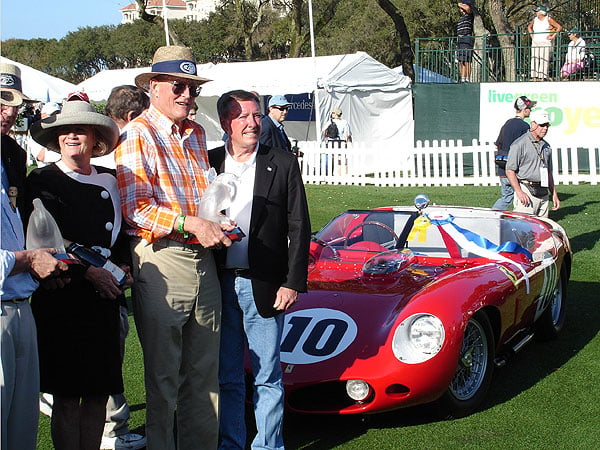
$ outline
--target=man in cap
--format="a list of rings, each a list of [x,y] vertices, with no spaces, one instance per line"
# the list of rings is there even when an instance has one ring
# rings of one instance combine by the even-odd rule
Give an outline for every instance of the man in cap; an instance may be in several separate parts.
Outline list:
[[[216,448],[218,436],[218,372],[221,305],[220,286],[211,249],[231,245],[231,240],[223,233],[234,228],[197,217],[197,206],[209,183],[209,169],[204,128],[187,118],[202,84],[210,80],[198,76],[195,58],[189,48],[177,46],[163,46],[154,53],[151,72],[137,75],[135,84],[149,93],[151,104],[148,110],[132,121],[122,134],[115,156],[118,182],[125,221],[130,227],[134,282],[132,290],[134,316],[144,356],[146,397],[146,432],[148,449],[175,450],[174,417],[177,410],[177,449]]]
[[[348,122],[344,119],[342,119],[342,108],[335,108],[331,110],[330,119],[331,119],[322,130],[322,136],[326,139],[330,141],[338,141],[351,142],[351,135],[350,128]],[[333,128],[330,128],[331,124],[335,124],[335,131],[337,131],[337,135],[333,136],[333,134],[329,131]]]
[[[261,123],[260,143],[273,148],[280,148],[291,153],[291,143],[284,130],[283,122],[287,116],[288,110],[291,105],[283,95],[273,95],[268,103],[268,115],[262,118]]]
[[[18,109],[24,101],[30,101],[22,92],[19,67],[11,64],[0,63],[2,156],[0,168],[1,188],[0,196],[1,210],[0,281],[1,315],[0,323],[1,359],[0,375],[1,421],[1,448],[5,450],[36,449],[38,420],[39,370],[36,329],[28,298],[38,286],[38,280],[47,279],[47,287],[63,286],[69,280],[57,278],[68,267],[65,263],[53,257],[57,250],[51,249],[24,250],[25,242],[24,231],[18,207],[22,202],[26,168],[26,152],[7,134],[16,121]]]
[[[514,211],[527,213],[548,218],[549,190],[552,194],[553,210],[558,210],[561,206],[553,179],[552,168],[552,151],[550,145],[544,139],[550,125],[548,113],[544,110],[535,110],[530,115],[531,126],[529,132],[516,139],[510,147],[506,169],[506,175],[514,190]]]
[[[504,168],[509,155],[510,146],[516,139],[524,134],[529,130],[529,125],[523,120],[530,116],[531,110],[538,103],[524,96],[519,96],[513,105],[516,112],[516,116],[506,121],[501,129],[495,144],[498,151],[495,159],[497,167],[497,173],[500,178],[501,186],[501,195],[491,208],[499,210],[508,210],[509,206],[513,203],[514,191],[506,175]]]

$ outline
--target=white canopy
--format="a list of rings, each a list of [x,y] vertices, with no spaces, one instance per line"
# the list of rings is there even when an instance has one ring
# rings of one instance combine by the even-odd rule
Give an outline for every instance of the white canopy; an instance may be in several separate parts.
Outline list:
[[[76,91],[76,86],[73,84],[32,68],[26,65],[16,62],[4,57],[0,56],[0,62],[16,65],[21,71],[23,93],[27,96],[32,99],[44,102],[52,101],[56,102],[60,102],[71,92]]]
[[[409,78],[395,72],[362,51],[354,54],[323,56],[312,58],[291,58],[276,60],[198,65],[198,74],[212,80],[204,85],[197,101],[199,108],[197,119],[206,129],[208,140],[219,140],[222,134],[216,112],[216,101],[219,96],[230,90],[241,89],[258,92],[261,96],[317,93],[322,119],[318,129],[322,129],[332,108],[338,107],[343,110],[343,116],[349,123],[355,140],[389,140],[413,142],[412,105]],[[103,71],[79,84],[77,88],[86,92],[93,101],[105,100],[113,87],[122,84],[134,84],[134,79],[139,73],[148,72],[150,68]],[[286,131],[291,138],[302,140],[313,140],[315,136],[315,121],[285,121]]]

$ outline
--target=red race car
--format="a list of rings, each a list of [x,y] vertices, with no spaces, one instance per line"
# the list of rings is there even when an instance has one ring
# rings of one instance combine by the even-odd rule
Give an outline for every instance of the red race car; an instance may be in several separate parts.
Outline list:
[[[466,207],[430,206],[426,195],[416,197],[414,207],[394,207],[346,211],[331,221],[313,237],[310,250],[309,292],[301,295],[296,305],[286,313],[281,352],[287,408],[295,412],[319,414],[360,414],[380,412],[437,401],[446,416],[460,417],[470,413],[481,404],[489,387],[494,367],[501,365],[534,336],[544,339],[554,338],[564,325],[567,283],[570,275],[572,255],[568,238],[563,228],[551,220],[512,212]]]

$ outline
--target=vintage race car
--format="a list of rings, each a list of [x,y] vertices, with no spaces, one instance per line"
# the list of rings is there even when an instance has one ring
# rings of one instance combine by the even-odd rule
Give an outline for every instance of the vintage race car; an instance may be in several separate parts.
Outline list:
[[[563,228],[551,220],[511,212],[469,207],[429,206],[429,199],[422,194],[415,199],[415,206],[346,211],[331,221],[313,237],[310,250],[309,289],[286,314],[281,353],[287,408],[295,412],[321,414],[368,414],[437,401],[447,417],[460,417],[470,413],[481,404],[490,384],[494,367],[501,365],[534,336],[544,339],[554,338],[564,325],[566,294],[572,258],[569,240]]]

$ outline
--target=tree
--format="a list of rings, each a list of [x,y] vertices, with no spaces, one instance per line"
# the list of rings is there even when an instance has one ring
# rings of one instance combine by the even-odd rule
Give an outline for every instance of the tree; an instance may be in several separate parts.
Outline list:
[[[161,16],[150,14],[146,12],[147,0],[136,0],[139,10],[140,18],[145,21],[159,26],[163,31],[165,28],[165,23],[163,17]],[[178,37],[176,33],[169,27],[168,33],[171,45],[181,45]]]
[[[303,49],[308,46],[310,39],[310,28],[308,22],[308,2],[304,0],[291,0],[288,6],[290,12],[288,16],[290,22],[290,34],[289,32],[290,44],[289,57],[298,57],[303,55]],[[313,18],[314,26],[314,34],[316,35],[330,23],[335,16],[336,9],[341,0],[327,0],[317,4],[317,9],[318,13],[316,23]]]
[[[414,55],[410,38],[403,16],[399,9],[389,0],[377,0],[378,5],[384,10],[393,21],[400,43],[399,48],[400,60],[404,74],[410,77],[413,83],[415,82],[415,74],[413,69]]]
[[[237,23],[241,25],[241,29],[244,41],[244,47],[246,59],[251,60],[256,59],[258,49],[255,46],[253,42],[253,38],[259,26],[261,26],[264,17],[265,9],[269,6],[270,0],[257,0],[255,4],[250,3],[245,0],[233,0],[237,17]]]

